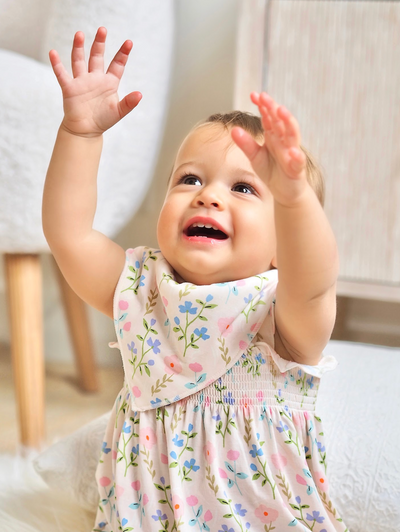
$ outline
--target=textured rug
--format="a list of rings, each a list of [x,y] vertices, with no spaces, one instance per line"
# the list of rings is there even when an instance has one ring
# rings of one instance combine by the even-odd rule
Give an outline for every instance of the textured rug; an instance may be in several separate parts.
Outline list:
[[[25,457],[0,454],[0,530],[7,532],[91,532],[94,521],[94,515],[82,508],[63,494],[49,488],[33,469],[32,461],[36,455],[31,452]]]

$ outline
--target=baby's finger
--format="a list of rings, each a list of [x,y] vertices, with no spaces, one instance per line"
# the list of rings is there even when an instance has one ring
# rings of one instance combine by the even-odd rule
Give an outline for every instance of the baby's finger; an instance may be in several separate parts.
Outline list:
[[[71,54],[71,62],[73,77],[75,78],[86,71],[86,67],[84,51],[84,36],[83,32],[79,31],[74,36],[73,46]]]
[[[131,93],[130,93],[122,99],[119,103],[119,110],[120,118],[123,118],[125,116],[135,108],[138,104],[142,98],[142,94],[140,92],[136,91]]]
[[[284,106],[280,106],[277,110],[277,114],[279,118],[281,118],[285,126],[285,145],[288,147],[292,147],[299,146],[301,142],[300,129],[296,120],[291,114]]]
[[[252,136],[246,131],[239,127],[234,127],[231,132],[231,136],[236,144],[244,153],[248,158],[257,174],[262,177],[268,167],[269,159],[267,149],[256,142]]]
[[[88,71],[91,72],[97,70],[103,72],[104,70],[104,58],[105,44],[107,32],[106,28],[100,27],[97,32],[91,48],[89,59],[88,67]]]
[[[268,95],[264,91],[260,96],[260,102],[267,110],[271,126],[271,130],[274,135],[279,139],[283,139],[285,132],[285,125],[280,118],[277,113],[277,105],[273,99]]]
[[[306,157],[303,151],[298,148],[289,148],[291,149],[287,152],[290,158],[290,166],[294,171],[297,175],[296,174],[296,178],[306,166]]]
[[[49,57],[52,68],[60,86],[62,88],[70,82],[71,78],[61,61],[58,52],[55,50],[51,50],[49,53]]]
[[[133,45],[132,41],[128,40],[123,43],[123,44],[111,62],[107,71],[109,73],[113,75],[119,79],[121,79],[130,53],[132,49]]]
[[[252,103],[258,106],[259,104],[259,100],[260,96],[259,93],[255,92],[252,92],[250,95],[250,96]]]

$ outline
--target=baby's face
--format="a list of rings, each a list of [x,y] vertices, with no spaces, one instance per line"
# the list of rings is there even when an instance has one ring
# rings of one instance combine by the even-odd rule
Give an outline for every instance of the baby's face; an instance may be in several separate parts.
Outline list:
[[[191,132],[181,145],[175,163],[164,203],[159,218],[157,232],[161,252],[176,272],[178,281],[184,281],[199,285],[225,282],[246,278],[270,269],[275,264],[276,244],[273,205],[273,198],[266,185],[254,172],[248,159],[232,140],[230,134],[217,124],[206,124]]]

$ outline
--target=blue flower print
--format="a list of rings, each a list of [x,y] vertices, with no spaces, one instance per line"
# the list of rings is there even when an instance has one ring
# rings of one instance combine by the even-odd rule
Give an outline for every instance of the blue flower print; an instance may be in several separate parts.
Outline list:
[[[133,427],[127,425],[127,423],[125,420],[122,431],[125,433],[129,434],[131,432],[131,428]]]
[[[157,338],[154,342],[151,337],[147,340],[147,344],[153,349],[153,353],[156,354],[160,353],[160,351],[159,347],[161,344],[161,343]]]
[[[325,450],[325,446],[322,445],[322,443],[317,441],[317,443],[316,441],[319,452],[324,452]]]
[[[283,431],[287,431],[288,430],[288,426],[285,424],[284,426],[281,420],[280,422],[280,427],[276,427],[279,432],[282,433]]]
[[[235,514],[242,516],[246,516],[245,515],[247,512],[247,510],[240,507],[243,505],[239,504],[235,504],[234,509]]]
[[[232,392],[228,392],[227,395],[224,396],[224,402],[229,404],[232,405],[236,402],[235,401],[234,397],[232,397]]]
[[[152,318],[154,319],[151,319],[150,326],[153,327],[156,323],[156,319]]]
[[[180,320],[177,316],[176,318],[175,316],[174,321],[176,325],[180,325]]]
[[[136,261],[135,263],[135,267],[138,268],[140,267],[140,265],[139,261]]]
[[[321,516],[319,511],[313,511],[313,515],[312,516],[308,513],[307,512],[306,519],[310,521],[314,521],[314,520],[318,523],[323,523],[323,522],[325,519],[325,517]]]
[[[100,522],[98,525],[98,527],[100,530],[105,528],[106,524],[105,522]]]
[[[295,499],[298,504],[300,505],[301,504],[301,500],[300,496],[297,496]]]
[[[206,334],[207,332],[207,328],[203,327],[201,329],[197,328],[194,330],[194,334],[195,334],[203,340],[206,340],[210,338],[210,336]]]
[[[102,452],[105,452],[103,453],[108,454],[111,450],[111,448],[107,448],[107,442],[103,442],[102,447]]]
[[[156,515],[152,515],[152,518],[156,521],[162,520],[166,520],[167,519],[167,515],[164,513],[163,515],[161,510],[157,510],[156,513]]]
[[[252,450],[249,451],[250,455],[254,458],[257,456],[263,456],[263,452],[261,448],[257,449],[256,445],[254,443],[252,446]]]
[[[156,406],[158,404],[162,402],[160,398],[157,398],[154,400],[149,401],[151,402],[152,406]]]
[[[147,363],[149,366],[153,366],[155,362],[153,362],[155,361],[151,359],[150,360],[149,359]]]
[[[184,446],[183,445],[184,440],[179,438],[178,434],[176,434],[172,440],[175,446],[180,447]]]
[[[212,416],[213,419],[217,421],[220,421],[221,419],[221,417],[219,413],[216,415]]]
[[[194,427],[192,423],[189,423],[188,428],[188,432],[190,433],[193,429]]]
[[[314,377],[313,376],[310,378],[306,380],[308,381],[306,381],[310,388],[311,390],[314,386],[314,382],[313,384]]]
[[[135,344],[133,341],[129,344],[127,344],[127,346],[129,350],[130,351],[134,354],[137,354],[137,349],[135,348]]]
[[[177,455],[175,451],[171,451],[170,454],[171,457],[175,460],[177,459]]]
[[[138,445],[132,447],[132,453],[136,455],[139,453],[139,444],[136,444]]]
[[[128,523],[128,520],[125,518],[123,518],[121,522],[121,525],[124,526]]]
[[[184,466],[189,469],[191,468],[195,473],[199,468],[200,470],[200,466],[195,465],[196,461],[193,457],[190,461],[190,463],[187,459],[184,463]]]
[[[213,297],[210,293],[208,296],[207,294],[206,301],[206,302],[210,302],[213,298]]]
[[[248,297],[249,298],[244,297],[244,300],[247,305],[250,301],[251,301],[253,297],[251,293],[250,293]]]
[[[250,465],[251,470],[256,471],[258,470],[257,465],[253,463],[251,464]]]
[[[235,532],[233,528],[228,528],[228,526],[224,524],[223,526],[222,524],[222,529],[221,529],[217,532]]]
[[[145,277],[143,274],[140,278],[140,281],[139,286],[144,286],[144,283]]]
[[[179,305],[179,310],[180,312],[185,314],[187,312],[190,314],[196,314],[197,310],[197,307],[193,308],[192,305],[193,305],[192,302],[186,301],[184,305]]]

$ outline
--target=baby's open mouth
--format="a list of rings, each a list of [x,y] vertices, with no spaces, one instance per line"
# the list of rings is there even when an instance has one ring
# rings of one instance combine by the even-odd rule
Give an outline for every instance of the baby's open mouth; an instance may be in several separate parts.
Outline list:
[[[229,237],[222,231],[210,224],[204,224],[197,222],[195,222],[186,229],[185,232],[186,236],[191,237],[201,237],[220,240],[224,240]]]

